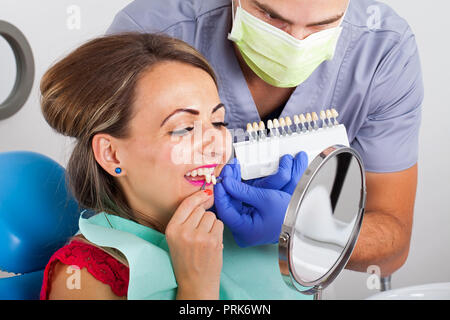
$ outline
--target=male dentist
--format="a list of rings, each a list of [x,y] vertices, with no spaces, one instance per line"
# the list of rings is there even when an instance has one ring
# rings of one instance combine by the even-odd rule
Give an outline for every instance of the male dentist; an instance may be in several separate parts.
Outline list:
[[[379,265],[382,276],[390,275],[405,263],[409,250],[417,180],[418,138],[423,97],[423,88],[420,62],[414,35],[407,23],[385,4],[370,0],[221,0],[136,0],[117,14],[107,33],[133,32],[162,32],[185,41],[199,50],[211,63],[218,75],[220,96],[227,108],[226,120],[232,128],[243,128],[250,122],[333,108],[339,112],[339,121],[346,126],[350,143],[362,156],[366,170],[367,198],[365,215],[359,239],[347,266],[348,269],[366,272],[369,265]],[[215,186],[215,204],[218,216],[231,230],[238,244],[244,246],[272,243],[277,240],[290,196],[307,163],[304,152],[294,157],[283,157],[278,174],[249,184],[241,183],[237,164],[226,166],[223,172],[224,182]]]

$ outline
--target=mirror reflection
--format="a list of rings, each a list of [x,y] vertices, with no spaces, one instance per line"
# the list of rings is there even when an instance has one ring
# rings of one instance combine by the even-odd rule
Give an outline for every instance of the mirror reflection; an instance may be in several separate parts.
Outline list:
[[[362,190],[361,168],[355,157],[349,153],[340,153],[325,162],[312,178],[298,209],[292,242],[291,261],[295,278],[305,283],[310,283],[318,281],[332,269],[338,261],[351,237],[360,209]]]

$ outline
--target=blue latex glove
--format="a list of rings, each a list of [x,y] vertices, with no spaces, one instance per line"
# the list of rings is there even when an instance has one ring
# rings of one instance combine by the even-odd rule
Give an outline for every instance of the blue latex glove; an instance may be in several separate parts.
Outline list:
[[[215,205],[215,210],[219,219],[223,221],[230,229],[238,245],[242,247],[260,245],[270,243],[277,243],[287,207],[290,201],[291,195],[308,164],[306,153],[302,152],[294,158],[287,156],[280,163],[280,170],[274,175],[252,181],[253,185],[241,182],[240,165],[236,159],[231,163],[225,166],[220,176],[224,180],[214,187]],[[286,174],[282,184],[276,177],[280,178],[288,172],[289,164],[291,169],[290,180]],[[266,188],[280,186],[281,190]]]
[[[306,169],[308,165],[308,158],[306,152],[299,152],[295,157],[295,158],[288,154],[281,157],[279,164],[279,170],[274,174],[266,177],[245,181],[249,184],[255,187],[268,189],[272,189],[284,191],[292,195],[301,177]],[[232,165],[236,165],[233,161]]]

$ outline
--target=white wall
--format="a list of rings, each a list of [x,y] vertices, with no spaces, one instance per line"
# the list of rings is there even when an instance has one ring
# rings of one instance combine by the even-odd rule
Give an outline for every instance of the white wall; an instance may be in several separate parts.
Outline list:
[[[417,193],[416,209],[410,255],[404,267],[394,274],[392,284],[394,288],[434,282],[450,282],[450,211],[448,207],[450,172],[449,159],[450,123],[450,91],[447,87],[449,83],[450,63],[448,56],[450,22],[447,15],[450,10],[449,0],[420,1],[416,0],[386,0],[397,12],[408,20],[416,34],[422,61],[426,93],[423,111],[423,121],[421,130],[420,143],[419,182]],[[19,27],[29,40],[34,52],[36,63],[36,76],[33,91],[25,106],[14,116],[6,120],[0,121],[0,151],[19,150],[28,150],[40,152],[54,159],[64,166],[71,148],[70,140],[54,133],[45,122],[40,112],[38,96],[39,80],[49,65],[85,41],[103,33],[110,24],[115,13],[131,0],[41,0],[37,1],[21,0],[0,0],[0,20],[5,20]],[[367,274],[344,271],[332,287],[324,293],[325,298],[352,299],[361,299],[377,292],[366,288]],[[69,30],[66,23],[69,15],[66,11],[72,5],[77,5],[81,10],[81,30]],[[0,51],[0,61],[5,58]]]
[[[0,122],[0,151],[21,150],[28,150],[42,153],[54,159],[64,166],[67,162],[70,151],[70,140],[54,133],[45,121],[40,111],[39,100],[39,81],[50,65],[86,41],[90,39],[103,34],[111,23],[115,14],[122,8],[132,1],[130,0],[40,0],[36,1],[22,0],[0,0],[0,19],[12,23],[24,33],[31,45],[35,59],[36,69],[35,81],[31,95],[24,107],[12,117]],[[67,12],[74,5],[80,9],[80,29],[70,29],[74,11]],[[4,58],[0,52],[0,60]]]

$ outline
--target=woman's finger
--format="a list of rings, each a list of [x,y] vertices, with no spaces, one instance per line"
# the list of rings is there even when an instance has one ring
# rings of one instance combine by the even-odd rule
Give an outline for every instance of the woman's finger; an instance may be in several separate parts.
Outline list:
[[[188,218],[184,221],[183,225],[192,229],[196,229],[200,223],[201,220],[205,212],[205,209],[201,206],[197,206],[192,212]]]
[[[181,224],[185,222],[194,210],[194,209],[202,204],[208,200],[212,196],[203,190],[197,192],[183,200],[179,207],[175,212],[170,221],[170,223],[175,224]]]
[[[203,232],[208,233],[210,232],[214,224],[215,220],[217,220],[215,214],[210,211],[206,211],[203,215],[201,220],[197,228],[198,230]]]
[[[217,219],[215,220],[210,232],[213,237],[217,239],[219,245],[223,243],[223,236],[224,226],[223,222]]]

